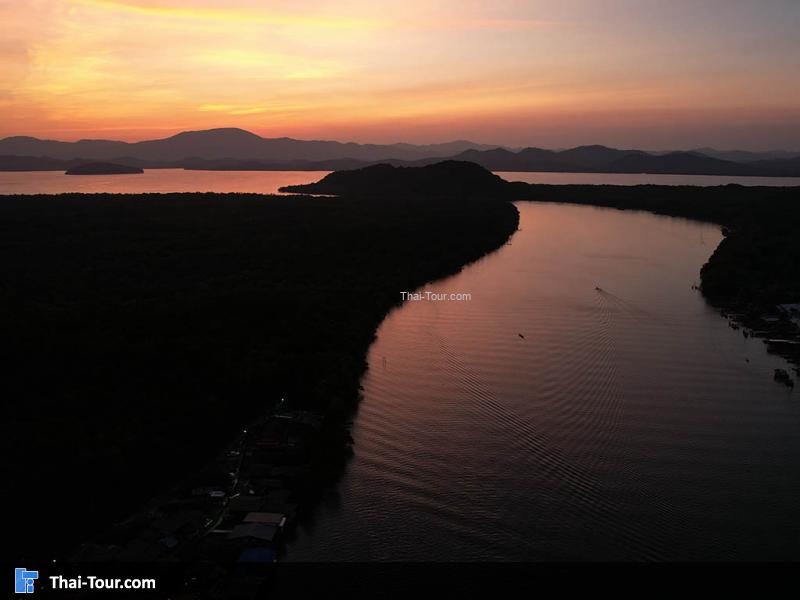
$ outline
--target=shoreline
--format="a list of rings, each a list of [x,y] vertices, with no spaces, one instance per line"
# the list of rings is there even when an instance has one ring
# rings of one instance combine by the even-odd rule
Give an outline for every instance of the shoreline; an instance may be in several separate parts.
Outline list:
[[[503,201],[539,201],[578,204],[627,210],[641,210],[656,214],[694,219],[720,225],[724,238],[700,270],[701,292],[708,303],[725,314],[741,315],[734,325],[747,327],[742,334],[758,336],[763,331],[768,335],[778,334],[790,343],[769,344],[770,350],[796,365],[800,365],[800,310],[787,311],[782,308],[800,303],[800,246],[795,242],[800,228],[800,187],[781,187],[726,185],[708,187],[651,185],[622,186],[618,185],[558,185],[509,182],[473,163],[453,160],[415,169],[379,165],[358,170],[331,173],[316,183],[283,187],[280,191],[323,193],[357,196],[371,193],[412,194],[424,191],[441,195],[451,195],[484,193]],[[776,370],[775,379],[793,388],[794,381],[787,375]]]
[[[319,339],[321,326],[329,328],[331,337],[319,350],[325,372],[309,375],[305,350],[284,364],[304,380],[296,393],[286,393],[287,403],[279,409],[290,414],[306,413],[316,425],[312,433],[292,433],[277,440],[255,439],[258,444],[274,444],[271,448],[260,447],[245,458],[234,480],[268,480],[266,493],[284,490],[286,505],[296,504],[296,514],[301,518],[328,484],[337,480],[350,451],[349,421],[359,401],[359,388],[368,349],[384,316],[401,302],[400,290],[414,289],[450,275],[502,246],[518,227],[518,212],[511,204],[475,199],[466,203],[443,199],[396,200],[386,199],[328,201],[304,197],[197,194],[146,196],[94,196],[74,194],[49,197],[4,197],[0,211],[17,212],[27,224],[42,218],[61,220],[65,211],[78,220],[67,220],[66,229],[89,227],[81,215],[110,210],[128,221],[137,201],[147,215],[184,212],[195,221],[198,211],[224,212],[241,221],[232,211],[294,214],[316,219],[335,245],[347,239],[346,250],[328,250],[355,258],[360,257],[372,266],[365,273],[355,263],[340,273],[352,273],[355,279],[330,288],[325,279],[313,283],[321,288],[314,305],[321,314],[303,328]],[[139,509],[126,502],[134,512],[123,509],[114,531],[102,527],[88,539],[113,540],[105,557],[115,561],[151,555],[156,547],[163,557],[195,555],[191,548],[197,545],[198,532],[224,520],[224,505],[239,489],[218,484],[206,495],[192,496],[192,489],[199,490],[210,471],[217,471],[210,479],[217,481],[235,448],[229,447],[203,468],[189,467],[176,485],[174,475],[158,485],[157,498],[147,495]],[[272,408],[242,420],[251,410],[246,407],[222,409],[240,416],[237,427],[267,426],[271,429],[279,412],[277,397]],[[357,219],[342,238],[327,230],[337,225],[331,214],[345,214],[347,222]],[[96,546],[71,555],[74,559],[101,558]],[[177,526],[181,534],[157,535],[151,526],[158,521],[158,528]],[[332,303],[345,311],[331,321],[331,299],[344,296]],[[405,240],[418,238],[428,244],[407,246]],[[317,390],[306,397],[299,395],[301,389]],[[319,250],[310,246],[308,250],[317,261]],[[201,516],[193,504],[209,508]],[[287,234],[300,241],[303,231]],[[361,253],[362,248],[372,250],[374,258]],[[171,291],[163,302],[175,302]],[[38,546],[46,552],[46,544],[40,538]],[[290,294],[286,301],[298,300],[296,294]],[[183,295],[177,299],[187,301],[194,296]],[[33,333],[19,331],[25,339]],[[329,346],[337,355],[326,355]],[[177,519],[174,512],[189,514]],[[341,285],[352,291],[338,292]],[[246,219],[241,226],[251,228]]]
[[[525,196],[522,201],[542,201],[642,211],[660,215],[692,219],[721,227],[723,238],[700,270],[700,291],[706,302],[744,336],[764,339],[768,352],[782,357],[790,363],[795,376],[800,376],[800,310],[784,308],[800,302],[800,273],[790,265],[800,263],[800,254],[792,238],[800,228],[800,188],[783,188],[728,186],[706,188],[659,186],[642,186],[640,191],[622,186],[575,186],[554,186],[530,184],[528,189],[512,183]],[[776,379],[791,388],[795,383],[776,372]],[[771,343],[773,339],[785,340],[789,343]]]

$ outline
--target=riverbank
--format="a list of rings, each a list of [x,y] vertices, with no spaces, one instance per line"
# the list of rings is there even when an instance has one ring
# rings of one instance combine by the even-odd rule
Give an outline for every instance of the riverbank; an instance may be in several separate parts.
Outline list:
[[[767,348],[800,366],[800,312],[785,308],[800,302],[800,244],[796,243],[800,228],[800,187],[749,187],[733,185],[703,187],[646,185],[626,186],[602,185],[553,185],[507,182],[472,163],[450,161],[421,168],[399,168],[383,165],[358,170],[333,173],[313,184],[285,187],[285,191],[355,195],[375,193],[429,194],[439,196],[483,193],[507,201],[520,200],[580,204],[630,210],[638,210],[714,223],[722,226],[725,238],[700,271],[701,291],[706,299],[746,335],[762,337],[766,340],[785,340],[790,343],[769,343]]]
[[[610,207],[625,210],[639,210],[715,223],[721,226],[724,238],[700,271],[700,290],[707,301],[731,321],[731,326],[741,330],[743,335],[763,338],[769,351],[782,356],[794,364],[795,374],[800,375],[800,313],[795,306],[800,300],[800,246],[797,241],[800,230],[800,188],[746,187],[734,185],[701,188],[686,186],[559,186],[513,183],[511,192],[527,200],[570,203]]]
[[[384,315],[402,299],[400,293],[453,273],[506,242],[518,225],[514,206],[476,198],[469,200],[414,198],[309,198],[235,194],[5,196],[0,203],[2,230],[2,353],[8,388],[19,390],[13,401],[3,404],[5,479],[4,498],[17,517],[8,527],[6,550],[15,559],[54,558],[140,508],[147,499],[192,475],[250,423],[280,409],[311,412],[322,417],[321,430],[303,444],[301,474],[291,476],[299,485],[290,490],[300,513],[312,503],[321,486],[336,478],[346,457],[346,426],[356,403],[367,350]]]

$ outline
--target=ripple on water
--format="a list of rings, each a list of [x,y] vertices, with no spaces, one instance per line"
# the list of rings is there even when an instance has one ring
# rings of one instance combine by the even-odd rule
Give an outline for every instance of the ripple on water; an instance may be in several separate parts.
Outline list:
[[[426,287],[434,291],[470,291],[472,302],[410,302],[388,315],[370,352],[363,400],[354,424],[355,456],[330,502],[316,510],[313,525],[301,528],[288,550],[288,560],[398,560],[707,559],[796,558],[800,549],[800,511],[795,500],[800,489],[800,407],[768,376],[779,360],[764,353],[763,344],[742,338],[691,289],[700,268],[721,238],[715,227],[652,215],[580,207],[521,203],[521,228],[512,243],[453,277]]]

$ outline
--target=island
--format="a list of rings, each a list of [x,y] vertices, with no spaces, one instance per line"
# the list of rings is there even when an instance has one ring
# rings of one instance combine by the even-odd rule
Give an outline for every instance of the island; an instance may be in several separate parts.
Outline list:
[[[95,162],[78,165],[70,168],[65,171],[65,175],[104,175],[127,174],[143,174],[144,170],[138,167],[129,166],[115,163],[99,162]]]

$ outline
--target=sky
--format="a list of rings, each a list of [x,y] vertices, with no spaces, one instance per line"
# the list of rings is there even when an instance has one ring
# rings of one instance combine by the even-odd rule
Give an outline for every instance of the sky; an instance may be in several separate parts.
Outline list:
[[[104,138],[134,140],[164,137],[181,131],[237,126],[265,136],[385,143],[404,142],[425,143],[463,139],[495,144],[560,148],[592,143],[648,149],[676,149],[709,146],[726,149],[800,149],[800,0],[405,0],[398,2],[367,0],[0,0],[0,136],[25,135],[54,139]]]

